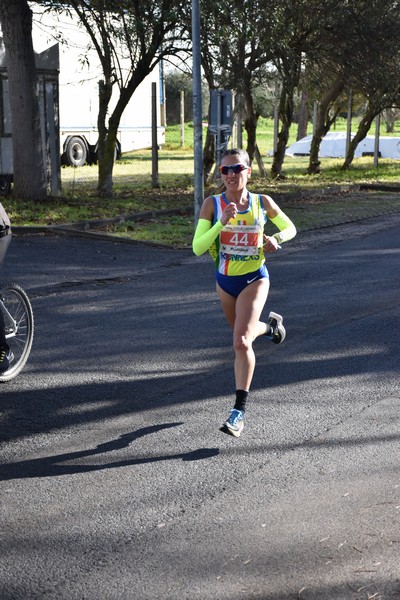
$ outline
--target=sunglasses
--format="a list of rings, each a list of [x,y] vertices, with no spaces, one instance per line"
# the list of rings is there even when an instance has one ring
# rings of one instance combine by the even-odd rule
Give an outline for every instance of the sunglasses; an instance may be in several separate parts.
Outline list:
[[[222,166],[220,166],[220,171],[223,175],[227,175],[231,170],[233,174],[238,174],[247,169],[250,168],[240,163],[237,164]]]

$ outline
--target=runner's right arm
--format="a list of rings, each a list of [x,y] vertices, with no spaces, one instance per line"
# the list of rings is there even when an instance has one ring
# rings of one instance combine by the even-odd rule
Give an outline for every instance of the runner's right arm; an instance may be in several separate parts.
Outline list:
[[[210,247],[222,229],[224,225],[219,221],[212,225],[214,218],[214,202],[212,197],[207,197],[204,201],[201,208],[197,225],[192,244],[193,252],[198,256],[206,252]]]
[[[210,221],[206,219],[199,218],[192,244],[193,252],[198,256],[206,252],[210,247],[223,228],[225,226],[218,220],[212,227]]]

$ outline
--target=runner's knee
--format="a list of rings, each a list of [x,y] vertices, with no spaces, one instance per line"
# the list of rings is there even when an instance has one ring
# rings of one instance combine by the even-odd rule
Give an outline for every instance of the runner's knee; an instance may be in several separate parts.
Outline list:
[[[252,346],[252,341],[253,341],[250,335],[246,334],[242,335],[243,334],[235,334],[233,340],[233,345],[235,352],[247,352]]]

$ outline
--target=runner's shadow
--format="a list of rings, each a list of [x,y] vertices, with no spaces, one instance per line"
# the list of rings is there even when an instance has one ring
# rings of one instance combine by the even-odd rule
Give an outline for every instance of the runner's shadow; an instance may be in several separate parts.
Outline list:
[[[62,464],[64,463],[119,450],[128,447],[131,443],[144,436],[181,425],[181,422],[175,422],[149,426],[130,433],[121,435],[116,439],[99,445],[92,449],[21,461],[13,463],[0,465],[0,481],[5,480],[56,476],[83,473],[134,465],[171,460],[195,461],[213,457],[219,454],[219,448],[204,448],[185,453],[162,455],[150,455],[134,458],[125,459],[118,461],[93,464]]]

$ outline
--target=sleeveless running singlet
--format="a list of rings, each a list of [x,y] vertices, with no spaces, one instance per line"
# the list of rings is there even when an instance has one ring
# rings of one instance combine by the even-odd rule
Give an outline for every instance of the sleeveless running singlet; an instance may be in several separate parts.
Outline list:
[[[213,259],[218,272],[225,275],[243,275],[258,270],[264,262],[263,241],[264,226],[267,220],[260,195],[248,192],[248,208],[244,211],[239,211],[235,219],[230,220],[210,247],[209,252]],[[214,204],[214,223],[221,218],[223,211],[228,203],[224,193],[213,197]]]

